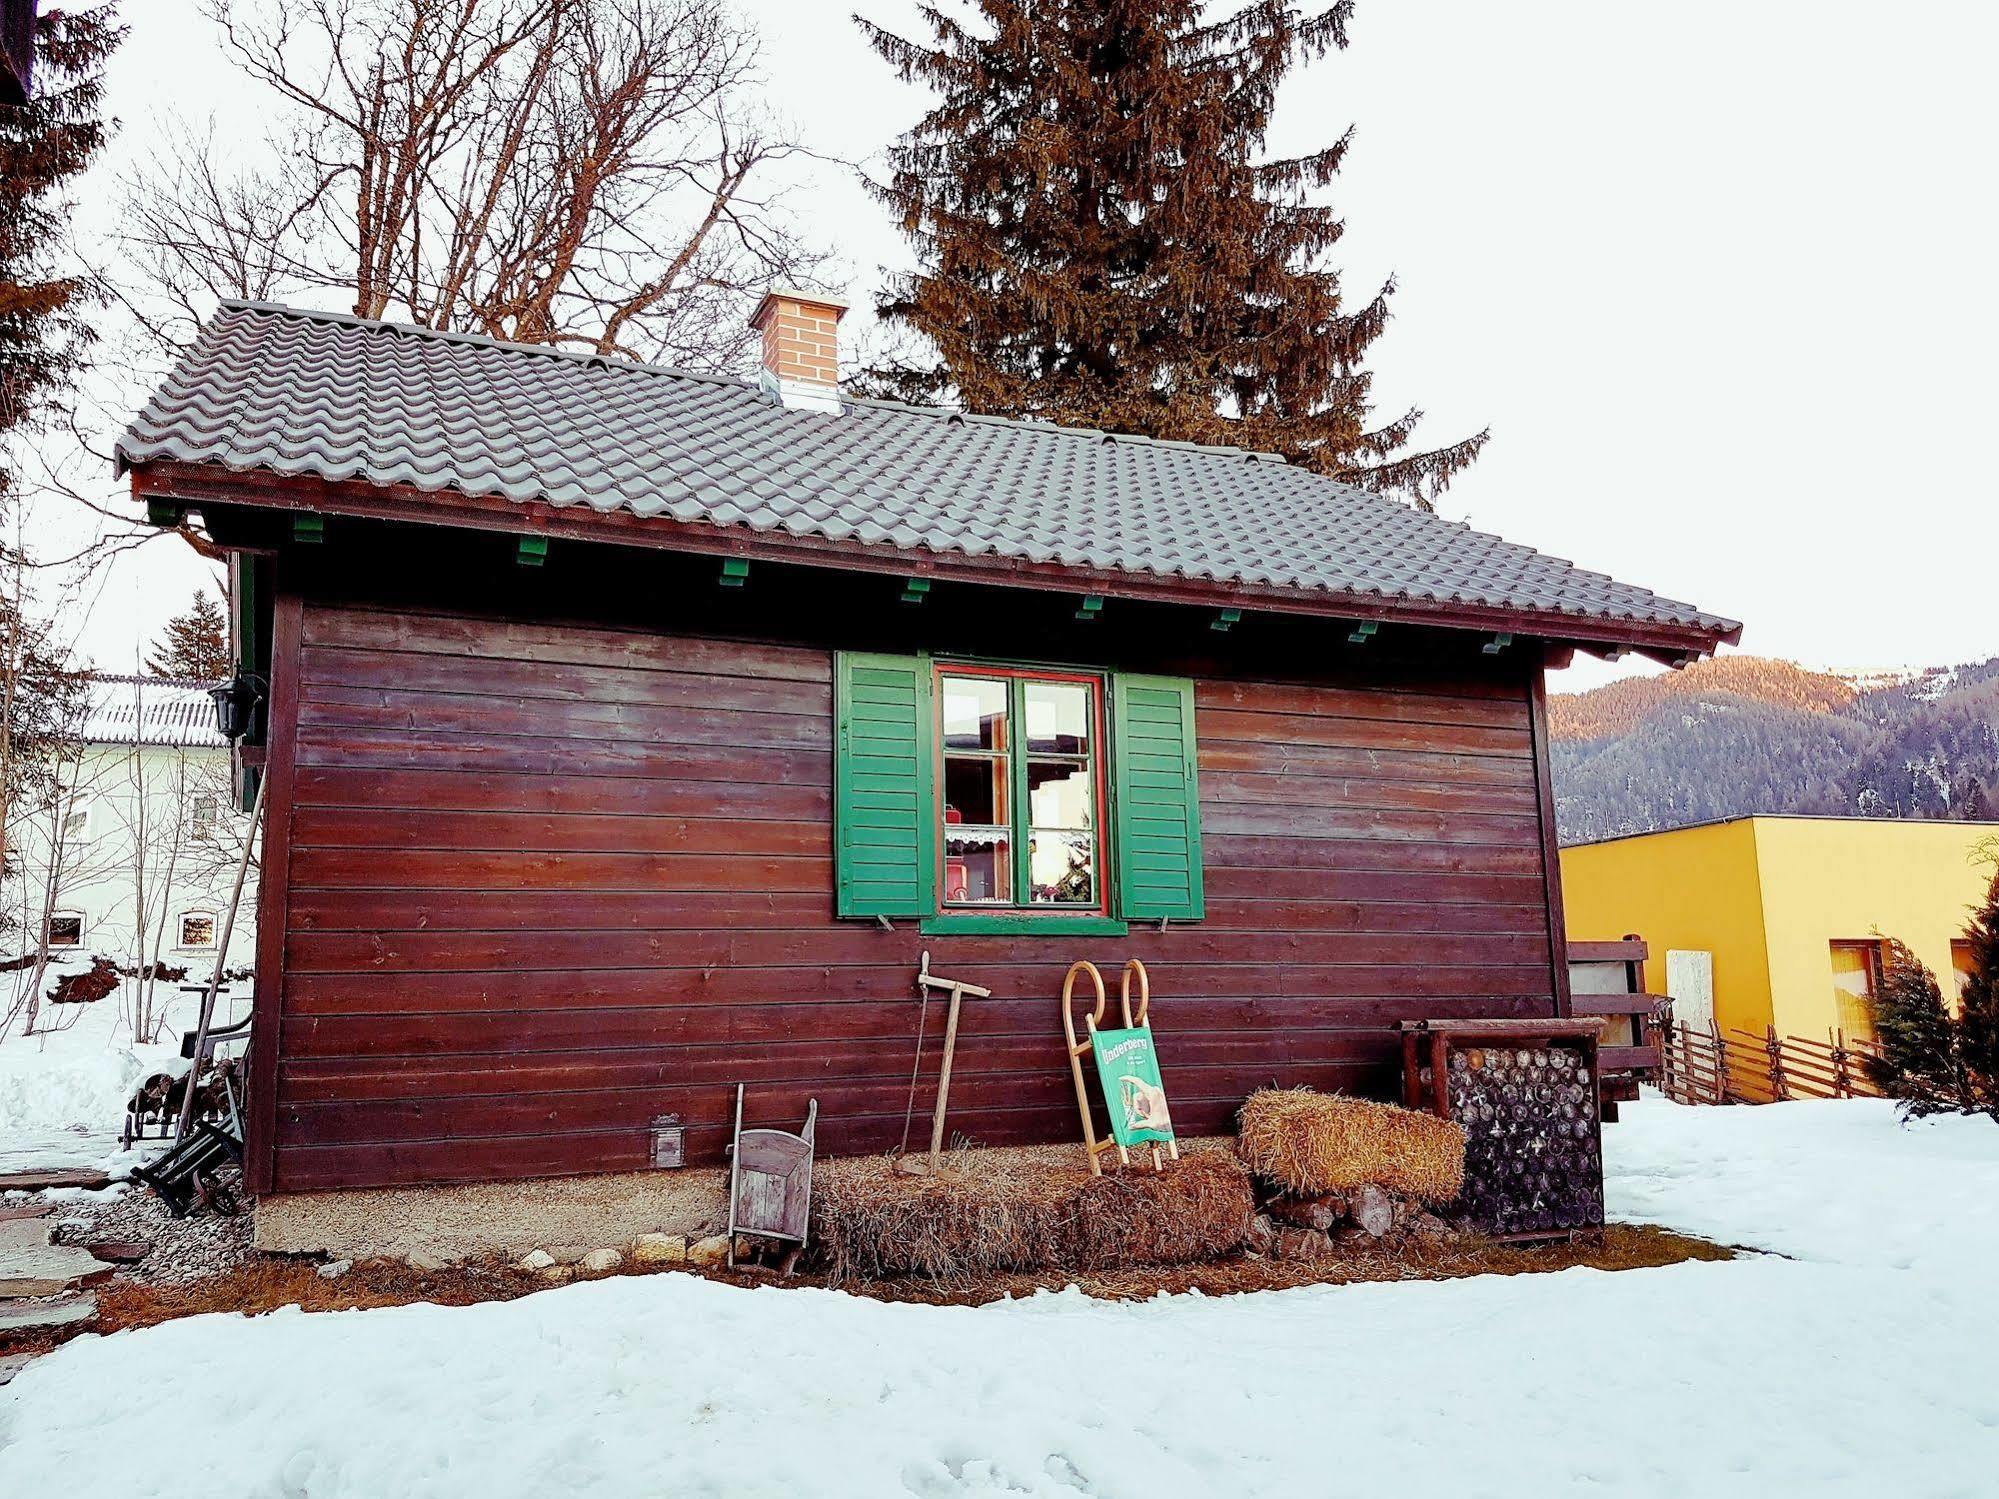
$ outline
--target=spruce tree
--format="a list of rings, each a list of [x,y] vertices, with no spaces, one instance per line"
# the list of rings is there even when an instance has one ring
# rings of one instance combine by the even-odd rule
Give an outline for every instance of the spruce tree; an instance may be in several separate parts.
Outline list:
[[[1958,1022],[1959,1050],[1975,1106],[1999,1121],[1999,870],[1996,870],[1985,900],[1965,933],[1970,951],[1969,978],[1964,990]]]
[[[89,164],[106,142],[106,126],[100,115],[104,65],[123,34],[111,6],[83,12],[50,10],[33,23],[33,87],[25,104],[0,105],[0,438],[29,421],[71,382],[80,369],[91,334],[77,313],[91,290],[86,280],[55,265],[68,216],[64,190]],[[0,504],[5,504],[12,487],[12,475],[0,460]]]
[[[203,590],[197,590],[189,611],[168,621],[161,637],[146,657],[146,670],[154,677],[216,682],[230,674],[231,664],[224,615],[219,605]]]
[[[1899,1101],[1905,1118],[1968,1108],[1964,1071],[1959,1054],[1957,1035],[1935,976],[1901,941],[1891,938],[1883,942],[1881,982],[1871,1001],[1880,1056],[1869,1059],[1868,1069],[1875,1082]]]
[[[1376,421],[1363,357],[1387,325],[1393,282],[1351,307],[1327,258],[1345,227],[1332,207],[1311,197],[1334,182],[1353,132],[1305,156],[1266,160],[1263,147],[1280,84],[1297,62],[1346,45],[1351,0],[1309,16],[1271,0],[1208,19],[1202,0],[959,0],[968,21],[926,7],[931,41],[919,44],[858,18],[875,48],[905,79],[928,84],[940,98],[894,149],[882,194],[917,252],[920,270],[893,283],[876,308],[891,330],[929,344],[936,362],[878,367],[864,378],[877,393],[920,401],[954,400],[967,410],[1270,451],[1335,477],[1428,504],[1485,444],[1485,433],[1427,452],[1409,450],[1421,411]]]

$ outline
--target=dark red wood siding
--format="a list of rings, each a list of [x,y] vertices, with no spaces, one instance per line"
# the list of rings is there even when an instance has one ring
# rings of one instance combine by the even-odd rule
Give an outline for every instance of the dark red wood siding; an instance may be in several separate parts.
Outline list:
[[[831,657],[825,649],[307,603],[295,629],[294,737],[273,732],[273,856],[286,872],[264,910],[282,929],[282,975],[265,960],[266,1022],[276,1022],[274,1150],[252,1168],[278,1191],[644,1168],[653,1117],[680,1114],[694,1163],[719,1162],[736,1081],[762,1122],[796,1121],[816,1095],[823,1149],[876,1151],[902,1139],[918,1013],[912,978],[924,947],[937,970],[993,988],[998,998],[966,1004],[953,1087],[951,1130],[991,1144],[1078,1136],[1055,996],[1071,959],[1092,956],[1111,979],[1129,954],[1149,964],[1165,1075],[1183,1133],[1223,1132],[1246,1092],[1273,1081],[1393,1095],[1392,1024],[1405,1017],[1546,1015],[1557,1005],[1541,785],[1528,672],[1428,671],[1411,686],[1197,679],[1207,919],[1198,925],[1135,929],[1128,938],[933,937],[833,919]],[[923,1140],[943,1014],[934,999],[911,1141]]]

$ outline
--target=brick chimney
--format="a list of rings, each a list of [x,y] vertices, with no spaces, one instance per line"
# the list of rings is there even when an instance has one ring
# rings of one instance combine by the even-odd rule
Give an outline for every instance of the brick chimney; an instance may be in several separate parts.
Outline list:
[[[762,336],[762,365],[758,383],[787,408],[837,414],[841,410],[838,389],[838,322],[849,304],[827,295],[777,287],[765,293],[750,323]]]

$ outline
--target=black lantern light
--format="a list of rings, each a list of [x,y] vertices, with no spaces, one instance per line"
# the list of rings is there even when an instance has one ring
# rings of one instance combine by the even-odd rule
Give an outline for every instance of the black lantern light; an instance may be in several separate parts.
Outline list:
[[[263,680],[253,674],[240,674],[209,690],[215,705],[217,727],[222,736],[233,744],[251,732],[256,710],[264,696]]]

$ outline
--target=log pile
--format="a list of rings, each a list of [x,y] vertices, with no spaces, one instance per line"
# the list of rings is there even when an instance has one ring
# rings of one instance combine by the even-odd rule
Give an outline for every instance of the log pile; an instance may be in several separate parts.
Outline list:
[[[1466,1131],[1465,1187],[1457,1209],[1475,1229],[1501,1235],[1540,1235],[1601,1226],[1604,1218],[1597,1090],[1585,1053],[1569,1046],[1457,1047],[1449,1055],[1447,1096],[1450,1117]]]

